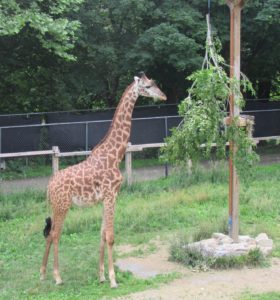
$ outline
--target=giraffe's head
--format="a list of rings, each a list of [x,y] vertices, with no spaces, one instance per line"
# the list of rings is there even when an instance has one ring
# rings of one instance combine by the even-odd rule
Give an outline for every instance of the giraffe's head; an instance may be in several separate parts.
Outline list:
[[[140,72],[139,75],[139,77],[137,76],[134,77],[135,83],[137,86],[139,95],[146,97],[150,97],[155,99],[166,100],[167,98],[165,94],[157,87],[156,83],[152,80],[147,78],[144,72]]]

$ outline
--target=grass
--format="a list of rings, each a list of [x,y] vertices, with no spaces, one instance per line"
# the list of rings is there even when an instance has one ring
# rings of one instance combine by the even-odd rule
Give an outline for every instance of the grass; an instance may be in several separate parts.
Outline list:
[[[57,288],[53,283],[51,274],[52,266],[52,254],[50,262],[48,277],[45,283],[39,282],[39,272],[44,246],[44,239],[42,233],[45,217],[49,215],[45,202],[45,194],[40,192],[28,191],[18,194],[0,195],[0,299],[99,299],[104,296],[110,298],[157,286],[174,279],[177,275],[158,276],[150,280],[135,279],[130,273],[117,271],[117,279],[120,284],[119,290],[111,290],[108,283],[99,286],[98,279],[98,262],[99,240],[102,209],[100,205],[84,209],[72,207],[66,219],[60,246],[60,257],[61,275],[66,284]],[[224,166],[219,165],[216,169],[197,171],[191,176],[179,172],[165,179],[142,183],[138,183],[130,187],[124,186],[121,191],[117,202],[115,224],[116,244],[146,245],[153,239],[158,236],[165,238],[182,234],[188,237],[207,235],[209,224],[216,224],[220,228],[224,228],[226,223],[228,207],[227,200],[228,191],[227,180],[227,172]],[[280,164],[257,167],[254,177],[245,185],[241,185],[240,198],[240,208],[241,232],[255,236],[261,232],[266,232],[274,241],[273,256],[280,257],[280,207],[279,192]]]
[[[280,298],[280,293],[278,292],[271,292],[267,293],[257,294],[247,293],[243,294],[239,299],[240,300],[279,300]]]

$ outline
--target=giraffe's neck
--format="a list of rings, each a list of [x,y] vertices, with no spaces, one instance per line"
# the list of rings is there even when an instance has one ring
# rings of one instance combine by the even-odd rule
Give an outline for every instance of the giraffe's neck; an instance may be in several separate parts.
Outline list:
[[[132,115],[135,104],[138,97],[138,93],[137,84],[134,82],[125,90],[115,112],[110,128],[103,140],[97,146],[92,153],[93,156],[100,153],[105,154],[113,158],[114,157],[117,164],[122,160],[129,140],[131,127],[131,123]]]

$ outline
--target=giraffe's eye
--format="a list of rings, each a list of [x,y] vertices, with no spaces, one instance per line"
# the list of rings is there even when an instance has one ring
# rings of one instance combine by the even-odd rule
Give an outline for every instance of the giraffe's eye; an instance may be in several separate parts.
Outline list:
[[[151,85],[145,87],[148,89],[151,88]]]

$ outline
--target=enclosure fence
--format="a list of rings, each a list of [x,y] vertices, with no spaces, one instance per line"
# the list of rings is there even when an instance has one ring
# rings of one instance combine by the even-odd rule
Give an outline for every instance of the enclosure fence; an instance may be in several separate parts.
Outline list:
[[[57,145],[62,152],[79,151],[87,151],[91,149],[99,143],[105,135],[109,128],[112,120],[107,118],[106,120],[101,120],[74,122],[66,122],[42,124],[35,124],[11,126],[0,126],[0,153],[7,153],[31,151],[48,150]],[[130,139],[131,144],[144,144],[163,143],[166,137],[170,135],[171,129],[179,124],[182,119],[179,115],[163,116],[139,118],[133,118]],[[251,115],[255,117],[255,122],[253,136],[255,138],[266,138],[280,136],[280,109],[271,109],[267,110],[243,111],[242,114]]]
[[[0,167],[2,162],[6,159],[24,157],[41,156],[46,155],[52,157],[53,173],[57,170],[60,157],[88,155],[91,149],[99,143],[106,134],[112,121],[110,118],[105,120],[98,120],[88,121],[32,124],[12,126],[0,126]],[[169,116],[164,116],[137,118],[132,118],[132,123],[130,141],[126,154],[126,168],[127,180],[130,185],[132,172],[131,161],[131,153],[137,151],[141,151],[146,148],[152,148],[164,146],[165,138],[171,134],[171,129],[179,125],[182,119],[179,115],[171,115]],[[253,137],[255,142],[280,139],[280,109],[271,109],[267,110],[251,110],[243,111],[242,114],[254,116],[255,122]],[[166,176],[168,172],[167,166],[165,172]]]
[[[0,153],[9,153],[31,151],[48,150],[57,145],[62,152],[77,151],[87,151],[91,149],[99,143],[105,135],[109,128],[112,120],[99,120],[97,121],[76,122],[45,124],[39,124],[12,126],[6,126],[0,127]],[[163,143],[165,138],[170,134],[170,129],[178,125],[181,119],[179,116],[166,116],[164,117],[140,118],[136,118],[132,120],[132,124],[130,142],[133,144],[140,144]]]

